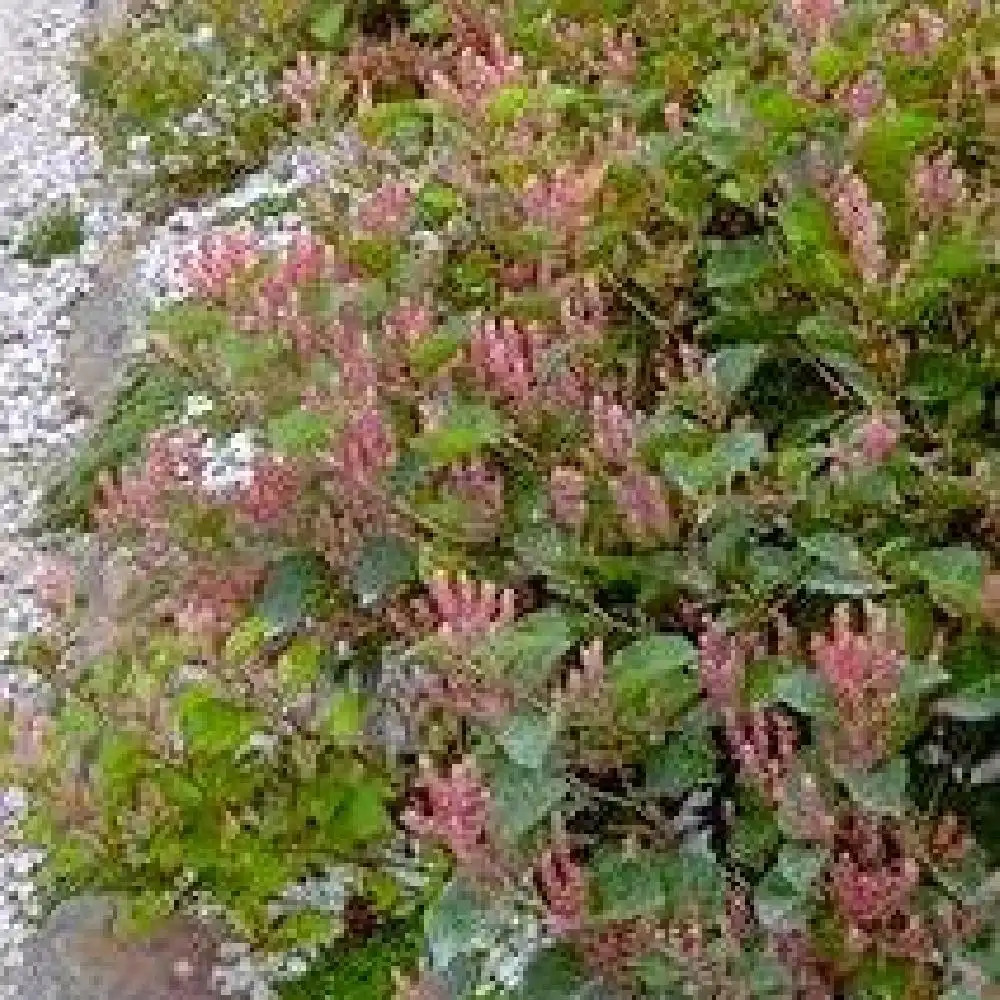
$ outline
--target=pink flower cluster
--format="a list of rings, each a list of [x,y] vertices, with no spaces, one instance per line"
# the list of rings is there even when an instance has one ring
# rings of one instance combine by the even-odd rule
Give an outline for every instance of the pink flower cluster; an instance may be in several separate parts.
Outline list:
[[[367,236],[387,236],[398,235],[406,224],[414,202],[413,192],[407,183],[399,181],[386,181],[358,207],[358,227],[361,233]]]
[[[850,815],[842,826],[838,852],[829,872],[831,894],[841,914],[847,922],[853,938],[862,947],[873,941],[906,929],[908,922],[908,904],[920,880],[920,870],[916,861],[908,855],[897,834],[880,823],[858,815]]]
[[[583,403],[583,379],[571,366],[563,365],[560,371],[549,371],[556,367],[548,364],[548,339],[535,324],[523,326],[509,318],[485,320],[476,327],[469,345],[468,356],[475,375],[486,389],[502,397],[507,404],[518,410],[530,410],[545,404],[562,407],[577,407]]]
[[[784,797],[785,784],[794,764],[798,741],[797,728],[786,714],[774,709],[759,709],[730,714],[726,727],[728,742],[744,778],[758,786],[764,795],[772,802],[780,802]]]
[[[614,500],[630,534],[636,541],[646,541],[663,537],[669,530],[672,518],[664,487],[660,477],[637,466],[629,466],[620,477],[611,480],[611,489]]]
[[[938,220],[948,215],[962,200],[964,189],[964,174],[955,164],[955,153],[949,149],[935,155],[920,158],[915,167],[913,179],[913,189],[919,213],[924,220]]]
[[[182,275],[185,282],[195,295],[208,300],[222,303],[231,301],[239,281],[260,263],[259,243],[255,234],[239,230],[222,230],[207,234],[200,240],[197,250],[189,254],[182,263]]]
[[[486,845],[489,814],[489,791],[481,782],[471,761],[454,763],[447,776],[442,776],[425,765],[426,773],[419,787],[415,802],[404,814],[403,823],[416,835],[439,841],[446,845],[460,863],[468,863],[478,860]]]
[[[864,180],[848,167],[844,167],[829,193],[838,230],[848,247],[853,264],[866,283],[876,283],[884,274],[887,263],[886,251],[883,243],[884,223],[884,210],[881,205],[872,201]]]
[[[805,37],[811,40],[815,40],[828,34],[830,30],[841,14],[843,7],[843,0],[787,0],[787,11],[793,25]]]
[[[551,470],[549,481],[549,501],[553,519],[565,527],[580,528],[585,521],[587,510],[586,498],[587,494],[587,482],[585,474],[577,468],[561,466]]]
[[[574,861],[567,847],[559,845],[546,849],[536,863],[534,876],[536,887],[545,905],[545,925],[555,935],[574,933],[582,928],[586,912],[586,886],[583,869]]]
[[[629,32],[617,32],[607,26],[604,29],[602,42],[603,56],[601,75],[606,79],[624,83],[631,81],[635,76],[638,60],[638,51],[635,37]]]
[[[894,452],[899,440],[900,434],[898,422],[876,414],[869,419],[860,429],[858,437],[858,444],[862,458],[869,464],[874,465],[881,464]]]
[[[571,703],[578,705],[600,706],[606,675],[602,640],[598,637],[580,650],[580,668],[571,668],[567,674],[565,691]]]
[[[870,611],[870,620],[866,632],[858,633],[852,630],[849,608],[841,607],[835,613],[832,636],[814,636],[813,652],[818,668],[834,693],[838,709],[840,726],[834,737],[843,744],[853,763],[867,766],[881,758],[884,750],[904,658],[896,637],[890,631],[884,615]]]
[[[437,69],[430,72],[429,88],[432,95],[456,106],[466,114],[477,117],[483,113],[491,100],[502,88],[520,82],[523,70],[523,57],[517,53],[508,53],[504,39],[495,34],[485,55],[469,47],[463,49],[451,71],[447,73]]]
[[[637,438],[638,420],[637,415],[620,404],[601,396],[597,396],[592,400],[591,411],[593,424],[594,444],[600,457],[610,465],[622,467],[626,465],[633,456]]]
[[[339,475],[338,492],[347,498],[354,491],[364,497],[377,489],[379,476],[393,463],[395,456],[395,447],[392,432],[377,408],[369,407],[347,425],[341,433],[337,447],[331,459],[331,464]]]
[[[236,620],[240,606],[252,596],[263,575],[259,567],[240,567],[224,575],[210,567],[201,567],[189,582],[175,617],[178,627],[183,634],[193,637],[215,640],[225,635]]]
[[[516,614],[515,593],[510,587],[500,590],[490,581],[473,581],[463,574],[454,579],[444,571],[437,571],[427,586],[438,636],[450,642],[465,642],[480,638],[513,620]]]
[[[881,76],[872,70],[861,75],[858,79],[851,83],[841,97],[842,103],[854,123],[860,123],[870,119],[874,113],[883,103],[885,99],[885,87]]]
[[[936,12],[925,7],[921,7],[914,13],[913,17],[897,26],[894,39],[897,50],[910,59],[923,59],[933,55],[935,51],[947,37],[949,29],[947,21]]]
[[[699,670],[702,689],[711,704],[719,710],[732,709],[739,701],[745,672],[746,656],[743,644],[737,636],[728,634],[725,629],[715,623],[711,623],[699,637]]]
[[[275,521],[289,510],[297,499],[302,488],[302,475],[293,463],[278,455],[267,455],[257,459],[254,464],[252,481],[237,491],[234,498],[234,508],[238,516],[255,524],[265,524]]]
[[[525,187],[520,198],[521,210],[530,222],[548,228],[558,233],[573,233],[586,226],[589,220],[586,213],[587,207],[599,189],[604,178],[604,165],[582,168],[564,165],[558,168],[550,178],[531,177]]]
[[[98,523],[105,530],[124,524],[140,525],[152,536],[161,537],[166,529],[164,502],[169,494],[180,492],[198,495],[206,462],[202,450],[204,435],[193,427],[179,430],[154,432],[148,440],[146,458],[138,471],[124,474],[117,485],[105,474],[101,475],[102,498],[95,516]]]
[[[301,353],[307,355],[314,350],[320,337],[317,320],[307,314],[304,308],[303,293],[306,287],[319,281],[325,274],[329,263],[327,246],[319,239],[299,232],[285,252],[279,266],[260,283],[250,309],[245,315],[238,317],[241,328],[248,331],[278,331],[286,334]]]
[[[329,80],[330,67],[326,59],[313,59],[307,52],[299,52],[294,66],[288,67],[283,71],[279,92],[282,99],[288,104],[296,108],[303,123],[313,122],[317,98]]]

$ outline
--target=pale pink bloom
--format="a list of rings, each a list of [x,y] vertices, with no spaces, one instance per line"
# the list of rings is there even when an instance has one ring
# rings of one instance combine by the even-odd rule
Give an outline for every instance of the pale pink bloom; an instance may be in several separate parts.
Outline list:
[[[341,476],[341,492],[350,492],[353,488],[364,493],[375,489],[378,478],[395,460],[395,447],[391,431],[378,410],[372,407],[364,411],[347,426],[341,434],[338,446],[332,458],[332,464]]]
[[[953,151],[947,150],[933,156],[920,158],[915,167],[913,179],[913,189],[920,215],[924,220],[933,220],[945,217],[958,205],[962,198],[964,187],[964,174],[955,164],[955,155]]]
[[[922,7],[917,10],[912,18],[898,25],[895,34],[896,47],[901,53],[912,59],[922,59],[932,55],[948,35],[948,22],[934,11],[927,8]]]
[[[64,556],[47,555],[40,558],[33,574],[32,583],[40,604],[48,610],[53,612],[64,611],[72,607],[76,592],[76,570],[71,560]]]
[[[572,933],[582,928],[586,915],[586,885],[583,870],[573,859],[569,851],[563,846],[547,848],[535,864],[535,883],[545,905],[545,924],[554,935],[563,935]]]
[[[591,413],[593,422],[594,444],[599,455],[609,464],[624,467],[633,456],[636,442],[638,421],[636,414],[621,405],[598,395],[592,400]]]
[[[279,88],[279,92],[283,100],[297,109],[300,117],[305,122],[311,122],[314,115],[316,99],[328,82],[330,68],[326,59],[313,59],[307,52],[299,52],[294,66],[285,68]]]
[[[862,456],[866,462],[872,465],[881,464],[892,454],[898,443],[900,435],[899,429],[894,422],[887,420],[881,416],[875,415],[868,420],[861,428],[859,434],[859,446]]]
[[[684,129],[685,115],[685,111],[678,101],[667,102],[664,106],[664,123],[669,133],[676,134],[680,133]]]
[[[867,186],[862,178],[846,166],[834,184],[830,195],[838,230],[848,247],[853,264],[866,283],[877,282],[884,274],[887,263],[886,251],[883,243],[884,227],[884,207],[871,200]]]
[[[558,523],[570,527],[581,527],[586,517],[586,502],[587,482],[584,473],[572,467],[556,467],[550,472],[549,489],[549,496],[553,519]]]
[[[549,228],[556,232],[573,232],[587,225],[589,219],[587,208],[603,183],[604,165],[581,168],[565,165],[558,168],[550,178],[531,177],[522,191],[520,202],[523,213],[530,222]]]
[[[619,33],[605,25],[603,36],[603,54],[602,75],[606,78],[625,83],[632,80],[636,72],[638,53],[635,37],[629,32]]]
[[[479,779],[473,761],[464,761],[453,765],[448,776],[439,775],[427,768],[415,802],[404,814],[403,823],[418,836],[437,840],[446,845],[460,862],[470,862],[478,859],[485,848],[489,815],[489,792]]]
[[[255,234],[237,230],[211,232],[202,238],[196,250],[188,254],[182,263],[182,276],[195,295],[211,301],[224,302],[230,298],[238,280],[259,264],[259,244]]]
[[[468,640],[482,637],[513,620],[515,613],[515,593],[507,587],[501,591],[490,581],[475,581],[462,574],[453,579],[445,571],[437,571],[428,585],[438,635],[447,640]]]
[[[413,204],[413,194],[409,184],[399,181],[386,181],[358,207],[358,225],[362,234],[370,236],[385,236],[398,235],[406,226]]]
[[[510,318],[486,320],[476,329],[471,339],[469,349],[470,360],[480,381],[489,389],[502,395],[514,406],[530,405],[536,383],[535,363],[540,351],[540,333],[534,325],[523,328]]]
[[[727,633],[720,625],[712,623],[699,637],[699,667],[702,689],[711,703],[721,709],[731,708],[737,703],[743,682],[745,670],[745,654],[739,637]]]
[[[885,88],[881,77],[878,73],[871,71],[865,73],[851,84],[844,93],[842,97],[842,103],[854,122],[862,122],[871,118],[874,113],[883,103],[885,99]]]
[[[849,610],[840,608],[834,618],[832,636],[813,636],[813,652],[819,669],[839,699],[849,702],[854,701],[869,691],[890,692],[897,688],[904,655],[887,632],[877,628],[861,633],[854,632],[850,623]]]
[[[800,33],[811,40],[826,36],[842,12],[844,0],[787,0],[786,8],[793,24]]]
[[[496,35],[491,42],[489,54],[483,55],[470,48],[464,48],[460,55],[453,73],[449,76],[438,70],[432,71],[429,83],[429,88],[433,96],[456,105],[467,114],[474,116],[481,115],[493,98],[502,88],[516,83],[521,79],[523,68],[523,57],[518,53],[509,54],[502,36]]]
[[[428,306],[404,299],[384,318],[383,327],[387,339],[390,343],[403,345],[408,348],[415,346],[430,335],[434,327],[434,317],[432,311]]]
[[[620,477],[610,483],[616,505],[625,519],[630,533],[639,540],[649,540],[662,537],[669,528],[671,517],[663,485],[659,477],[637,467],[631,467]]]

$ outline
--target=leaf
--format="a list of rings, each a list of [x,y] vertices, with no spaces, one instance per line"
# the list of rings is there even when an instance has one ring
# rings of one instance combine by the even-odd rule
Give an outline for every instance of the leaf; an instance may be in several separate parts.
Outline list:
[[[875,593],[884,593],[887,584],[877,578],[871,565],[850,536],[828,532],[799,538],[799,547],[812,563],[801,578],[804,589],[814,592],[840,596],[862,596]]]
[[[477,454],[489,446],[497,443],[503,436],[504,428],[501,416],[485,404],[458,404],[452,408],[438,426],[425,429],[413,442],[413,448],[439,464],[446,465]]]
[[[937,700],[934,704],[934,710],[937,714],[965,722],[983,722],[988,721],[1000,715],[1000,674],[994,673],[960,689],[955,695]]]
[[[690,496],[694,497],[729,485],[736,475],[748,471],[760,463],[767,453],[767,436],[757,432],[730,432],[720,436],[710,451],[696,456],[685,452],[668,452],[661,458],[661,465],[664,475]]]
[[[696,672],[697,650],[687,638],[678,634],[657,634],[635,642],[621,650],[614,656],[609,671],[611,682],[617,697],[627,705],[640,711],[640,715],[664,715],[671,718],[697,697],[699,685]]]
[[[751,380],[766,352],[766,348],[754,343],[721,349],[711,356],[709,364],[715,386],[723,398],[728,401],[733,400]]]
[[[504,923],[502,915],[490,906],[490,898],[475,891],[459,878],[454,878],[445,888],[436,902],[427,909],[425,916],[425,932],[432,968],[444,972],[458,958],[489,946],[497,936]]]
[[[797,844],[786,844],[782,849],[774,865],[758,886],[755,896],[755,906],[762,922],[767,927],[779,927],[789,922],[802,925],[807,921],[811,898],[811,890],[828,859],[828,853],[818,849]]]
[[[881,767],[871,771],[857,771],[847,772],[840,775],[852,798],[864,808],[873,812],[899,818],[905,814],[907,803],[906,795],[909,776],[907,761],[902,757],[897,757]]]
[[[536,770],[544,764],[551,750],[557,734],[557,727],[553,717],[537,713],[516,715],[498,737],[498,741],[505,751],[509,759],[525,768]]]
[[[703,720],[699,720],[697,724],[688,725],[678,733],[671,734],[665,746],[654,748],[645,764],[645,785],[657,794],[675,798],[681,797],[697,785],[710,783],[716,779],[717,756],[715,746]]]
[[[708,288],[715,290],[739,287],[758,281],[771,263],[773,252],[764,240],[755,237],[741,240],[710,240],[711,251],[706,266],[705,277]]]
[[[317,639],[310,637],[305,637],[294,640],[278,659],[277,666],[278,679],[284,694],[297,694],[309,688],[319,677],[323,653],[323,648]]]
[[[736,815],[730,840],[730,850],[735,860],[754,871],[761,869],[781,841],[781,832],[773,812],[756,791],[748,787],[743,787],[738,791]]]
[[[309,456],[322,450],[328,441],[329,431],[326,420],[320,415],[298,407],[290,411],[272,419],[267,428],[267,439],[273,449],[281,454],[292,458]]]
[[[274,635],[294,629],[303,617],[318,612],[328,592],[328,587],[324,565],[320,557],[310,551],[296,550],[284,555],[272,569],[262,593],[254,608],[254,615],[267,623],[268,633]]]
[[[508,839],[516,840],[533,828],[568,798],[570,789],[565,777],[539,768],[525,767],[507,758],[501,758],[495,768],[491,785],[491,813],[499,828]]]
[[[309,30],[312,36],[325,47],[331,49],[338,47],[342,40],[345,27],[345,7],[343,3],[326,3],[314,16],[310,22]]]
[[[666,906],[667,898],[658,862],[651,854],[633,857],[617,854],[606,854],[597,861],[592,871],[592,882],[594,887],[596,915],[603,920],[624,920],[661,914]]]
[[[566,946],[558,945],[544,949],[528,966],[522,981],[513,993],[517,1000],[599,1000],[603,995],[599,986],[586,976],[574,951]]]
[[[334,691],[329,700],[322,731],[337,743],[344,743],[356,738],[361,730],[364,716],[364,706],[362,697],[359,693],[340,688]]]
[[[416,579],[418,567],[416,555],[411,546],[397,536],[389,535],[366,540],[353,573],[352,587],[361,607],[370,607],[395,593],[401,586]]]
[[[937,603],[951,610],[966,613],[973,613],[979,610],[986,567],[984,554],[967,546],[953,546],[923,551],[912,557],[910,564],[912,571],[927,583],[931,595]]]
[[[802,273],[804,280],[813,280],[825,286],[841,287],[846,276],[846,265],[839,247],[827,207],[818,197],[801,193],[785,204],[779,214],[780,224],[794,261]]]
[[[682,911],[693,906],[705,913],[718,913],[724,904],[727,882],[725,872],[709,845],[707,833],[696,838],[685,841],[674,855],[664,860],[662,869],[668,906],[672,912]]]
[[[558,608],[549,608],[523,617],[499,630],[484,643],[476,653],[491,669],[502,675],[510,675],[534,682],[548,675],[555,664],[568,652],[574,641],[573,624],[568,616]]]
[[[834,708],[827,689],[820,677],[807,668],[803,667],[775,678],[771,690],[773,698],[811,718],[830,717],[834,714]]]

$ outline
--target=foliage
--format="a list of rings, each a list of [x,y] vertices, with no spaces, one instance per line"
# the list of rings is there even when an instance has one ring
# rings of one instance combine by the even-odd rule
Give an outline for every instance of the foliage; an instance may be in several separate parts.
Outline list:
[[[165,418],[137,453],[122,445],[94,522],[135,546],[149,568],[138,590],[160,613],[160,630],[131,629],[118,658],[58,673],[54,741],[38,808],[54,882],[106,882],[142,901],[159,900],[193,859],[198,885],[264,948],[316,940],[315,922],[283,935],[267,918],[267,899],[320,860],[355,864],[363,881],[395,881],[369,847],[395,830],[445,858],[454,875],[423,902],[425,967],[409,996],[472,997],[483,984],[508,997],[942,996],[975,989],[976,951],[996,928],[996,813],[984,791],[957,794],[936,727],[981,727],[972,768],[996,749],[996,388],[995,184],[990,81],[982,67],[1000,26],[986,9],[912,8],[893,2],[774,5],[753,0],[481,5],[408,3],[389,31],[362,12],[291,7],[255,41],[275,55],[274,75],[302,52],[323,50],[328,75],[303,56],[299,126],[328,141],[340,111],[353,117],[367,156],[307,192],[308,234],[276,256],[227,231],[192,267],[199,298],[158,317],[160,338],[233,430],[257,443],[243,475],[218,489],[198,462],[210,424]],[[58,781],[86,760],[86,808],[74,814]],[[166,690],[196,653],[208,679]],[[195,59],[177,85],[198,98],[206,78]],[[278,757],[236,754],[263,731]],[[384,967],[374,944],[343,960]],[[389,928],[397,901],[388,889],[375,906]],[[163,26],[147,36],[166,51],[179,44]],[[341,933],[334,917],[318,921],[319,937]],[[168,637],[184,655],[153,655]]]

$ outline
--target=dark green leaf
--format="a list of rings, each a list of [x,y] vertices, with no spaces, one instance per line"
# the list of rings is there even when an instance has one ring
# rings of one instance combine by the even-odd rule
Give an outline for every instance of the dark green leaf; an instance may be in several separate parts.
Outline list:
[[[366,541],[354,570],[353,581],[354,593],[363,607],[370,606],[392,595],[399,587],[416,579],[417,571],[417,558],[411,546],[396,536],[383,536]]]

